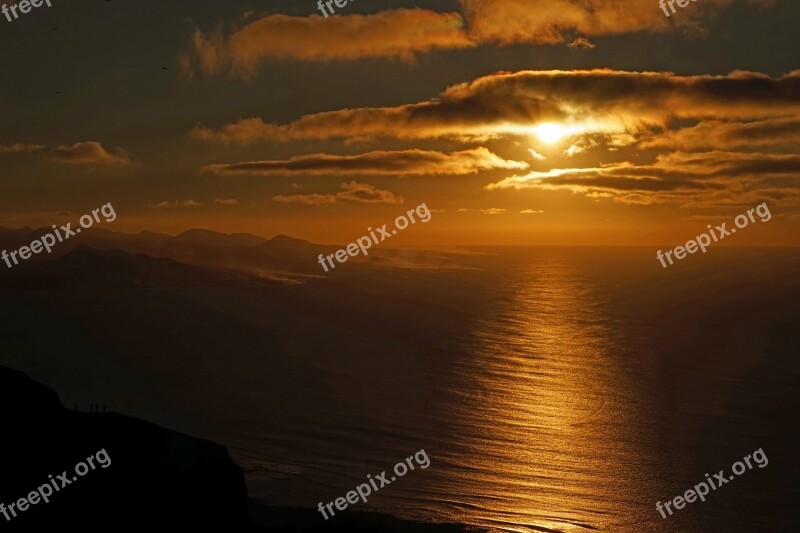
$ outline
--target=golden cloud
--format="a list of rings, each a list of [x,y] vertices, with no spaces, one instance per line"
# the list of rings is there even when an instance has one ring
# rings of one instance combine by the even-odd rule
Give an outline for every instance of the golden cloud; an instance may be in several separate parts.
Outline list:
[[[0,144],[0,153],[31,153],[40,151],[45,149],[46,147],[42,145],[26,143],[14,143],[16,144],[8,145]]]
[[[791,145],[800,146],[800,117],[787,117],[783,118],[749,122],[730,122],[715,120],[700,121],[697,125],[674,131],[669,131],[640,143],[642,148],[653,148],[660,147],[682,150],[719,149],[723,150],[734,148]]]
[[[214,202],[219,205],[228,206],[234,206],[239,205],[239,201],[238,199],[230,198],[223,198],[219,199],[215,199]]]
[[[185,207],[200,207],[202,204],[193,199],[188,199],[186,200],[166,201],[162,201],[156,204],[150,204],[149,207],[162,208]]]
[[[118,154],[113,154],[107,151],[99,142],[93,141],[76,143],[70,146],[62,145],[55,148],[49,153],[49,158],[55,161],[71,164],[99,165],[106,166],[122,166],[129,165],[131,161],[125,152],[118,148]]]
[[[668,72],[631,72],[606,69],[570,71],[524,71],[513,73],[502,72],[453,86],[429,101],[391,107],[347,109],[310,114],[286,124],[265,123],[261,118],[252,118],[229,124],[215,130],[199,125],[189,134],[193,139],[226,143],[248,144],[259,141],[325,140],[340,138],[379,138],[418,139],[433,138],[482,139],[505,136],[530,135],[533,125],[548,122],[561,123],[572,135],[636,133],[655,127],[666,128],[670,118],[748,120],[778,118],[800,114],[800,71],[794,71],[776,79],[759,73],[737,71],[724,75],[681,76]]]
[[[342,183],[338,192],[329,194],[321,194],[317,193],[309,194],[287,195],[280,195],[273,197],[273,200],[282,203],[297,203],[311,206],[330,205],[342,201],[373,204],[377,203],[398,204],[402,204],[404,200],[390,191],[377,189],[374,185],[352,181]]]
[[[654,0],[551,0],[535,2],[528,0],[461,0],[462,12],[437,12],[420,8],[384,10],[370,15],[349,14],[326,18],[315,13],[306,17],[269,14],[248,22],[226,34],[220,27],[205,33],[198,29],[193,35],[187,52],[180,57],[181,67],[189,74],[198,71],[207,75],[226,73],[247,78],[252,77],[260,63],[269,60],[291,59],[305,61],[353,60],[366,58],[393,57],[410,61],[415,55],[436,50],[461,49],[482,45],[540,44],[548,45],[570,42],[572,47],[589,49],[595,46],[586,38],[643,32],[660,33],[675,31],[704,32],[700,23],[732,4],[734,0],[706,0],[692,4],[692,9],[683,10],[680,17],[667,17]],[[748,0],[750,4],[770,5],[773,0]]]
[[[730,201],[742,202],[742,198],[770,199],[776,203],[800,197],[800,155],[789,154],[748,153],[714,151],[694,153],[678,152],[658,156],[652,165],[638,165],[627,162],[587,168],[555,168],[548,171],[535,171],[523,176],[513,176],[485,186],[486,190],[517,189],[565,190],[595,198],[611,198],[624,203],[646,204],[676,202],[685,205],[698,205],[718,199],[720,195],[726,195]]]
[[[219,28],[207,33],[197,30],[193,35],[189,51],[181,59],[181,64],[190,73],[197,70],[207,75],[225,73],[247,78],[253,75],[262,61],[288,59],[310,61],[350,60],[368,58],[395,57],[405,60],[412,60],[415,54],[428,52],[435,49],[465,48],[473,45],[463,30],[463,21],[459,13],[443,13],[417,8],[386,10],[370,15],[342,15],[326,18],[316,14],[306,17],[295,17],[282,14],[270,14],[248,23],[226,36]]]

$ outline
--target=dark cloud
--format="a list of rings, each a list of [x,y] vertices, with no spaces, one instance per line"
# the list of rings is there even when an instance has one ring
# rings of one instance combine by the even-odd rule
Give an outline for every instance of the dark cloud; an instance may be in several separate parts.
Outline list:
[[[469,150],[448,153],[422,150],[388,151],[376,151],[355,155],[314,154],[294,157],[288,160],[262,161],[208,165],[204,170],[221,175],[380,175],[414,176],[431,175],[465,175],[493,169],[524,169],[528,167],[527,163],[506,160],[481,147]]]

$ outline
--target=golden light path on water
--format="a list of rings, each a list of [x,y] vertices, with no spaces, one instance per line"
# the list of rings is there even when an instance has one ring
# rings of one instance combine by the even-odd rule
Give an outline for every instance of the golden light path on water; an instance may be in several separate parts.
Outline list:
[[[459,362],[453,369],[463,387],[453,391],[463,400],[451,415],[459,433],[446,459],[460,476],[449,478],[441,490],[453,495],[455,508],[464,512],[451,516],[465,522],[508,531],[643,531],[645,527],[618,528],[636,514],[631,508],[643,476],[632,440],[629,399],[623,375],[612,360],[613,345],[595,289],[574,269],[574,262],[542,259],[527,262],[528,268],[502,283],[496,314],[485,317],[476,329],[473,356]]]

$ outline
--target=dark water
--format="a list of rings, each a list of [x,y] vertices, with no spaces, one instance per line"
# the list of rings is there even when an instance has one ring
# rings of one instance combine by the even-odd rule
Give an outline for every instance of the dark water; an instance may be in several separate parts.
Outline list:
[[[795,532],[800,526],[798,448],[800,313],[797,250],[718,249],[663,271],[650,248],[480,248],[458,257],[459,268],[343,272],[305,285],[243,289],[107,291],[58,291],[0,294],[0,362],[26,371],[59,390],[66,405],[95,403],[224,443],[246,471],[251,495],[277,504],[311,506],[331,501],[424,447],[432,466],[411,472],[357,506],[415,519],[471,523],[505,531],[714,532]],[[694,486],[760,448],[770,460],[664,520],[654,507]]]

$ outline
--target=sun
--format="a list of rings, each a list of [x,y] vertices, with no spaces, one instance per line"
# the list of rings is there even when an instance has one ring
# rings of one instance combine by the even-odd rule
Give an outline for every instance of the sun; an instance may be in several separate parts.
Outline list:
[[[553,144],[559,141],[568,133],[566,128],[558,124],[552,123],[544,123],[532,128],[533,133],[543,142],[549,144]]]

